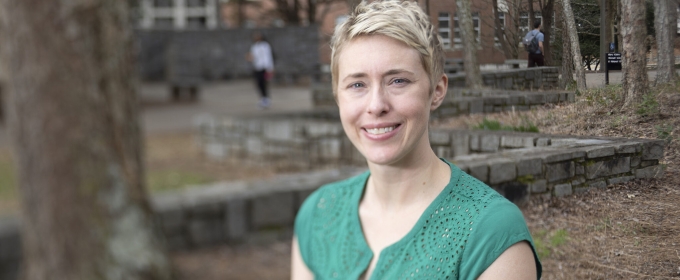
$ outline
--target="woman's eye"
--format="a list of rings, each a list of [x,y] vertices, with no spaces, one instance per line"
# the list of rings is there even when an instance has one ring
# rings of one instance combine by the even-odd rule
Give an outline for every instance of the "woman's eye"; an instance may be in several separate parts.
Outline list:
[[[403,84],[408,83],[408,80],[406,79],[400,78],[396,78],[398,79],[394,79],[393,82],[393,83],[398,84]]]
[[[349,88],[358,88],[363,87],[363,84],[358,82],[357,83],[353,83],[349,85]]]

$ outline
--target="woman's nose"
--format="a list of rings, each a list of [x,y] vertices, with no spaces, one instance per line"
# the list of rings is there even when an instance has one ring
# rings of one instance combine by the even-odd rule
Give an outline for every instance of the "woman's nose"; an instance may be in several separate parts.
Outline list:
[[[370,91],[370,99],[368,107],[368,113],[373,115],[380,116],[386,114],[390,109],[389,97],[383,85],[381,85],[374,88]]]

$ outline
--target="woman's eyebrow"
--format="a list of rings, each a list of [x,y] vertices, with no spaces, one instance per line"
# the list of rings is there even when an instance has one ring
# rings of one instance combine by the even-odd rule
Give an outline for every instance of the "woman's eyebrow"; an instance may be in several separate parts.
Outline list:
[[[355,73],[349,74],[343,78],[343,82],[348,79],[353,78],[362,78],[367,76],[367,74],[365,73],[361,73]]]
[[[386,72],[385,72],[383,76],[387,76],[392,75],[405,73],[413,75],[415,75],[416,74],[412,72],[404,69],[393,69]]]

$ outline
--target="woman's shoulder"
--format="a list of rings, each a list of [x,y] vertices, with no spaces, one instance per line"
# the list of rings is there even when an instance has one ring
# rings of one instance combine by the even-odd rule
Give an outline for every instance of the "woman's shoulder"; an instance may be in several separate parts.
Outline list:
[[[306,198],[297,214],[298,218],[311,216],[319,212],[325,212],[340,208],[346,208],[345,205],[350,203],[352,197],[356,196],[358,192],[363,192],[363,187],[370,172],[367,171],[361,174],[342,180],[326,184],[322,186],[313,192]]]

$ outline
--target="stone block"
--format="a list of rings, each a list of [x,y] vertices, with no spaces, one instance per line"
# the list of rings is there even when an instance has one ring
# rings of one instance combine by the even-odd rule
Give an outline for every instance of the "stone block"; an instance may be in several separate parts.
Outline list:
[[[549,138],[539,138],[537,139],[536,140],[536,147],[542,147],[551,146],[551,139]]]
[[[638,167],[640,165],[641,161],[641,157],[637,156],[633,156],[635,157],[631,157],[631,167]]]
[[[457,102],[457,107],[460,112],[468,112],[469,114],[470,102],[471,101],[466,100],[462,100]]]
[[[461,115],[457,107],[440,107],[439,109],[432,113],[434,114],[436,113],[440,117],[449,117]]]
[[[470,138],[468,134],[462,133],[454,133],[452,136],[452,143],[453,155],[454,157],[458,156],[467,155],[470,153]]]
[[[644,160],[646,161],[641,161],[638,167],[641,168],[643,168],[651,166],[658,165],[659,161],[657,160]]]
[[[500,143],[500,137],[496,135],[486,134],[488,135],[481,135],[480,140],[480,147],[482,152],[494,152],[498,151]]]
[[[187,218],[186,213],[181,209],[169,209],[161,212],[156,212],[155,216],[158,220],[164,232],[173,232],[178,231],[185,225]]]
[[[305,124],[305,133],[307,137],[316,138],[318,137],[337,136],[341,135],[343,131],[341,125],[335,123],[325,122],[309,122]]]
[[[480,140],[480,135],[476,134],[471,134],[469,137],[470,146],[470,150],[473,151],[481,151]]]
[[[581,164],[576,164],[575,171],[575,175],[584,175],[585,173],[585,169],[583,165]]]
[[[469,113],[471,114],[484,113],[484,101],[481,99],[473,99],[475,100],[470,100],[470,104]]]
[[[525,99],[523,95],[513,95],[508,98],[507,103],[509,105],[521,105],[525,104]]]
[[[324,139],[319,142],[319,146],[320,150],[319,151],[322,159],[327,160],[338,160],[341,156],[341,139]]]
[[[224,144],[217,142],[210,142],[204,144],[204,150],[206,157],[212,160],[220,161],[225,159],[227,157],[228,153],[228,152]]]
[[[20,231],[19,232],[20,224],[19,219],[0,219],[0,263],[5,263],[12,260],[17,260],[21,259],[22,253]]]
[[[485,104],[496,105],[506,105],[507,103],[507,97],[497,96],[495,97],[486,97],[485,100]]]
[[[563,151],[565,152],[553,153],[547,154],[543,156],[543,161],[546,163],[551,163],[556,162],[565,161],[582,158],[586,156],[584,151]]]
[[[603,189],[601,188],[606,188],[607,185],[605,181],[603,180],[597,180],[599,181],[595,181],[587,183],[588,187],[591,188],[598,188]]]
[[[469,174],[474,177],[483,182],[488,183],[489,181],[488,179],[489,169],[488,165],[485,163],[476,163],[468,165],[469,170]]]
[[[216,244],[225,241],[224,226],[221,220],[215,219],[192,219],[189,223],[188,228],[190,237],[192,244],[200,247],[202,246]]]
[[[616,151],[614,147],[592,147],[586,149],[586,157],[589,159],[603,157],[610,156],[614,155]]]
[[[565,183],[567,184],[559,184],[554,186],[554,195],[557,197],[562,197],[567,195],[571,195],[573,193],[572,190],[572,185],[569,183]]]
[[[580,185],[586,182],[586,179],[582,176],[575,176],[575,178],[571,181],[571,185],[574,186]]]
[[[452,157],[451,152],[451,148],[448,147],[436,146],[434,148],[433,146],[436,156],[442,158],[450,158]]]
[[[616,177],[608,179],[607,180],[607,184],[610,185],[622,183],[627,182],[636,178],[635,176],[623,176],[619,177]]]
[[[629,172],[630,170],[630,157],[624,157],[622,158],[615,158],[610,160],[594,162],[595,163],[586,163],[585,170],[586,168],[586,175],[588,179],[592,179],[602,177]]]
[[[494,107],[493,105],[489,105],[485,104],[484,107],[484,113],[493,113],[494,111]]]
[[[525,142],[523,137],[515,136],[502,136],[500,146],[506,148],[520,148],[525,147]]]
[[[560,102],[559,93],[553,92],[546,92],[544,93],[545,97],[545,102],[548,103],[554,104]]]
[[[539,105],[544,104],[546,103],[545,96],[545,95],[538,93],[533,93],[531,94],[527,94],[525,97],[526,104],[531,105]]]
[[[449,132],[443,131],[431,130],[429,133],[430,144],[435,145],[449,145],[451,136],[450,136]]]
[[[511,181],[516,179],[517,175],[516,170],[516,165],[514,161],[507,159],[496,159],[488,162],[489,170],[489,184],[496,184]]]
[[[260,156],[264,154],[264,147],[263,143],[261,139],[256,137],[249,137],[246,141],[246,150],[249,156]]]
[[[166,234],[163,238],[166,248],[171,251],[181,251],[190,248],[190,243],[184,235],[185,234],[179,233],[174,234],[169,236],[166,232]]]
[[[277,121],[265,122],[263,126],[263,135],[266,139],[275,140],[286,141],[293,140],[295,135],[294,134],[294,129],[295,129],[293,121],[289,120],[284,121]]]
[[[301,190],[303,191],[299,191],[295,192],[295,202],[294,209],[295,213],[297,213],[306,199],[316,190]]]
[[[660,159],[662,158],[664,154],[664,150],[663,141],[648,141],[650,142],[645,142],[643,145],[642,156],[642,160],[647,160]]]
[[[532,194],[533,193],[543,193],[547,191],[547,181],[543,179],[539,180],[537,180],[529,184],[529,186]]]
[[[539,158],[526,158],[518,160],[517,167],[517,176],[535,175],[539,175],[543,173],[542,166],[542,160]]]
[[[259,197],[253,199],[252,204],[252,222],[252,226],[257,229],[270,226],[286,226],[292,224],[294,220],[294,195],[291,191],[284,193],[277,193]]]
[[[616,148],[616,153],[619,154],[624,154],[635,153],[636,151],[636,147],[640,145],[637,143],[631,143],[629,144],[622,144],[615,146]]]
[[[247,200],[241,199],[237,200],[233,200],[228,202],[226,206],[226,214],[225,218],[226,232],[226,237],[230,240],[242,240],[247,236],[249,229]]]
[[[567,94],[567,101],[570,102],[575,102],[575,94],[574,92],[570,92],[568,93]]]
[[[573,177],[575,174],[575,166],[573,161],[566,161],[568,162],[563,162],[551,164],[546,164],[546,178],[549,182],[553,182]]]
[[[663,167],[659,165],[654,165],[656,166],[651,166],[644,168],[636,169],[635,172],[635,177],[638,178],[662,178],[664,175],[664,169]]]

